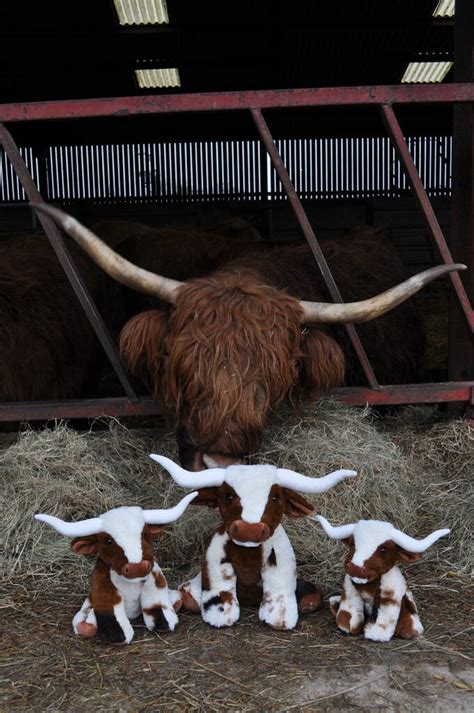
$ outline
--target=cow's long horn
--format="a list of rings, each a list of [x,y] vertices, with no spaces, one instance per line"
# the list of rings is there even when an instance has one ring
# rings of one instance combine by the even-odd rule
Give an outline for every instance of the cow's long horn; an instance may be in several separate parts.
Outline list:
[[[225,469],[221,468],[213,468],[202,471],[194,472],[186,470],[167,457],[155,454],[150,454],[151,458],[165,468],[179,486],[186,488],[201,488],[219,486],[224,482],[225,474]]]
[[[96,534],[103,530],[103,523],[101,518],[92,518],[76,522],[67,522],[59,518],[45,514],[36,514],[34,519],[44,522],[52,527],[61,534],[70,537],[86,536]]]
[[[353,535],[355,527],[355,523],[339,526],[332,526],[327,519],[320,515],[310,516],[310,519],[317,520],[321,524],[323,528],[326,533],[330,538],[338,540],[345,539]]]
[[[440,529],[433,532],[422,540],[417,540],[394,528],[392,538],[396,544],[409,552],[416,553],[424,552],[427,549],[440,538],[450,533],[450,529]]]
[[[155,525],[165,524],[176,521],[181,516],[191,502],[198,494],[197,490],[183,497],[180,502],[172,508],[166,509],[143,510],[144,519],[146,524],[157,524]]]
[[[465,270],[466,266],[462,264],[452,264],[433,267],[414,276],[394,287],[372,298],[356,302],[346,303],[327,303],[299,301],[304,313],[302,323],[316,322],[327,323],[353,323],[369,321],[374,319],[394,308],[420,290],[424,286],[438,277],[456,270]]]
[[[352,470],[338,470],[319,478],[311,478],[290,470],[278,468],[278,481],[280,485],[296,490],[303,493],[323,493],[333,487],[345,478],[357,476],[357,472]]]
[[[141,268],[128,261],[113,250],[90,230],[74,218],[55,207],[42,203],[31,203],[30,206],[36,210],[46,215],[53,220],[88,253],[91,258],[111,277],[121,283],[135,290],[158,297],[170,303],[175,303],[177,290],[183,283],[151,272]]]

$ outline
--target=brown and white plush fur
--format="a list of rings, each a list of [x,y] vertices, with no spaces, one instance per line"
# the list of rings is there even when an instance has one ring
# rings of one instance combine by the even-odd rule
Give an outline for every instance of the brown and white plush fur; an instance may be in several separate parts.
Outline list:
[[[389,523],[371,520],[357,522],[352,528],[352,533],[347,537],[342,538],[349,549],[344,561],[345,575],[342,595],[330,597],[330,607],[339,629],[348,634],[359,634],[363,632],[365,638],[373,641],[384,642],[390,641],[394,636],[402,638],[415,638],[423,634],[423,628],[413,596],[398,566],[399,562],[410,563],[420,559],[422,552],[413,552],[397,543],[393,538],[402,535],[407,539],[407,545],[415,541],[399,532]],[[331,527],[325,518],[316,516],[328,534],[327,526]],[[440,530],[432,536],[434,542],[435,536],[441,536],[450,530]],[[343,530],[344,526],[333,530]]]
[[[259,606],[259,620],[276,629],[291,629],[296,626],[299,614],[317,609],[321,602],[321,590],[312,583],[297,580],[295,554],[281,521],[284,514],[293,517],[304,517],[315,509],[293,487],[309,492],[324,492],[345,478],[356,476],[354,471],[340,470],[320,478],[311,478],[270,465],[233,465],[226,468],[212,468],[201,473],[189,473],[165,457],[153,454],[152,458],[165,467],[178,484],[186,488],[190,482],[199,490],[194,503],[218,508],[223,522],[212,535],[204,553],[202,569],[198,575],[181,586],[184,607],[193,611],[200,612],[204,621],[215,627],[232,626],[240,617],[240,603]],[[214,465],[206,455],[207,465]]]
[[[180,516],[197,493],[190,493],[173,508],[166,510],[144,510],[139,507],[123,507],[110,510],[99,517],[71,523],[50,515],[38,514],[35,518],[46,523],[64,535],[74,537],[71,543],[72,552],[83,555],[95,555],[97,559],[93,570],[91,592],[72,620],[74,633],[87,637],[99,636],[104,641],[114,643],[130,643],[134,635],[131,621],[142,614],[147,630],[174,630],[178,620],[176,613],[182,605],[179,592],[169,589],[164,575],[154,558],[152,541],[159,536],[167,523],[172,522]]]
[[[85,555],[98,555],[93,572],[91,592],[73,619],[72,625],[75,633],[83,636],[92,637],[98,634],[102,640],[113,643],[131,643],[134,634],[131,622],[142,614],[146,626],[149,631],[160,630],[174,630],[178,620],[176,612],[181,606],[181,598],[178,591],[169,589],[164,575],[154,558],[152,542],[163,532],[163,526],[144,525],[140,536],[141,558],[138,564],[131,564],[125,554],[125,543],[123,548],[106,532],[84,537],[75,538],[70,545],[74,553]],[[120,519],[138,514],[139,508],[120,508],[110,512]]]

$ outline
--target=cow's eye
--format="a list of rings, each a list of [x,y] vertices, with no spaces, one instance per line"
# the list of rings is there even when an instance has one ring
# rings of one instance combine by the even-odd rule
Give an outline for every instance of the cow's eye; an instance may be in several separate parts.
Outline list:
[[[106,545],[110,545],[113,544],[113,539],[111,538],[106,538],[104,542]]]

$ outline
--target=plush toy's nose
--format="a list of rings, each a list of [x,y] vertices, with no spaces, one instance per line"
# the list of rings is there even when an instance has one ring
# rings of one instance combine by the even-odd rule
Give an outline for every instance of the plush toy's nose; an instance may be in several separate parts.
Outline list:
[[[352,562],[348,562],[345,568],[347,574],[351,577],[355,577],[363,579],[368,579],[368,572],[364,566],[361,567],[353,564]]]
[[[229,534],[232,539],[241,542],[249,542],[260,543],[266,541],[270,535],[270,528],[264,523],[249,523],[242,520],[236,520],[231,525],[229,529]]]
[[[152,567],[152,563],[148,560],[144,560],[139,563],[128,563],[123,566],[121,573],[125,578],[133,579],[147,576],[151,571]]]

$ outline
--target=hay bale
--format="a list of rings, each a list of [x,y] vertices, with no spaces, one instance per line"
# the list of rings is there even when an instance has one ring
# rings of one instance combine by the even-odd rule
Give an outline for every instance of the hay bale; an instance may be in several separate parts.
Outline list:
[[[427,553],[422,566],[444,572],[467,573],[472,562],[472,535],[469,526],[472,517],[474,449],[472,432],[464,422],[433,423],[425,417],[418,420],[413,416],[383,423],[370,409],[354,409],[329,399],[323,399],[300,421],[282,415],[267,436],[257,459],[318,476],[340,467],[354,467],[361,474],[324,495],[312,497],[318,511],[337,524],[364,518],[386,519],[415,537],[440,527],[453,527],[453,534]],[[152,450],[177,459],[175,439],[166,429],[129,430],[113,419],[105,431],[80,433],[60,423],[55,429],[21,432],[16,443],[0,451],[0,481],[3,516],[0,528],[0,540],[3,546],[2,574],[11,583],[28,577],[40,587],[68,578],[83,594],[91,563],[70,553],[68,540],[33,519],[35,512],[47,512],[66,519],[88,518],[118,505],[136,504],[145,507],[167,507],[177,502],[184,492],[147,456]],[[206,508],[190,508],[158,543],[158,557],[173,585],[200,567],[203,543],[218,517]],[[314,521],[286,519],[285,526],[293,543],[302,571],[331,587],[340,582],[343,545],[328,539]]]

